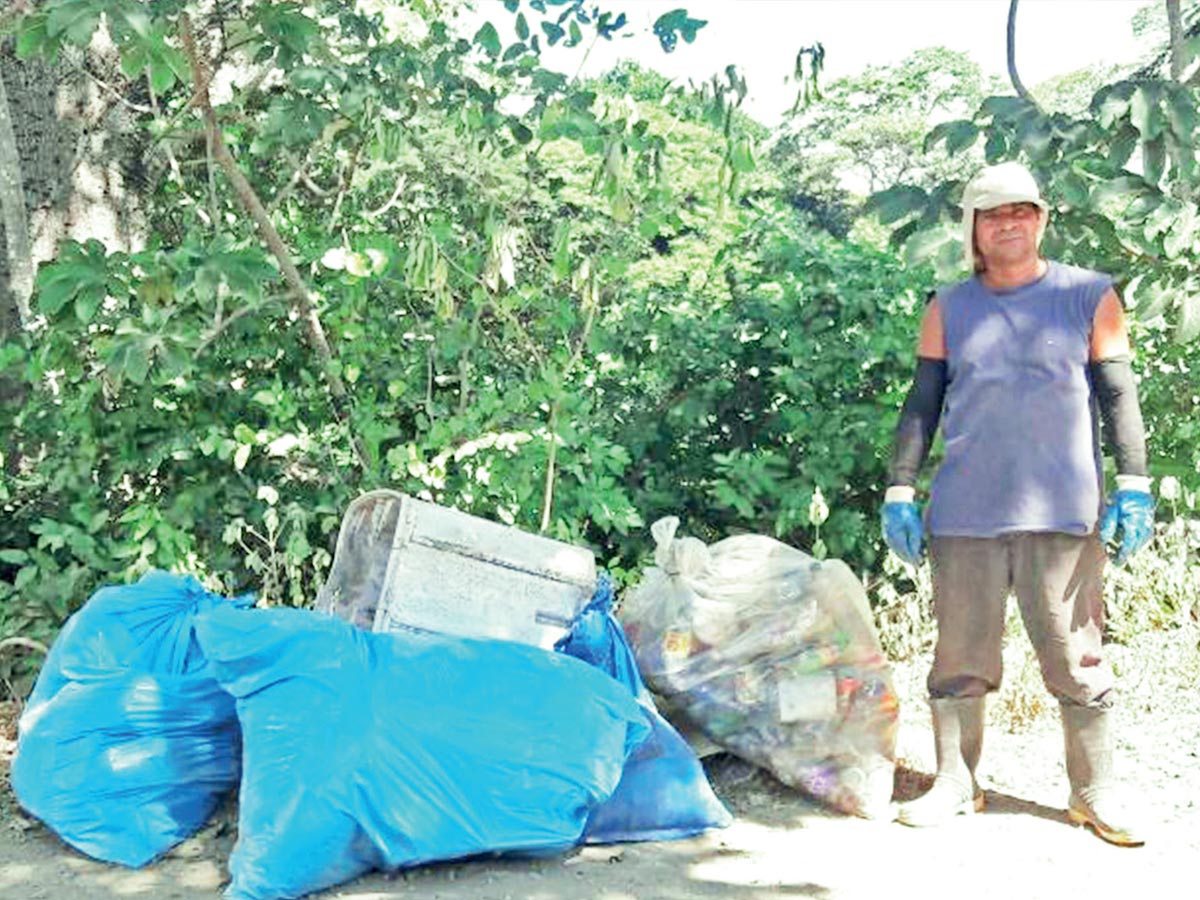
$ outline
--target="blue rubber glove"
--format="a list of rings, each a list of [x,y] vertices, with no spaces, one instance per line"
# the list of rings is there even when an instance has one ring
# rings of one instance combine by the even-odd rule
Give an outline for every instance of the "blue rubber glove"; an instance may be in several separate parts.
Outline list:
[[[894,501],[883,503],[881,514],[883,536],[888,546],[896,555],[913,566],[919,565],[922,551],[923,525],[918,507],[915,502],[902,502]]]
[[[1120,542],[1114,561],[1119,566],[1149,541],[1153,533],[1155,506],[1152,496],[1146,491],[1123,489],[1116,492],[1102,517],[1099,530],[1099,538],[1106,545],[1115,538],[1119,527],[1121,533]]]

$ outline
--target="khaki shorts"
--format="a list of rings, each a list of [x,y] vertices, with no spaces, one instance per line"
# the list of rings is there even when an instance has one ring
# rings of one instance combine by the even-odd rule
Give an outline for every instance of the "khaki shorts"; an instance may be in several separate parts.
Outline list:
[[[993,538],[934,537],[931,541],[934,611],[938,632],[934,663],[927,682],[931,698],[977,697],[998,689],[1002,675],[1002,646],[1006,602],[1010,591],[1016,595],[1023,620],[1037,656],[1046,688],[1060,701],[1091,707],[1110,707],[1114,677],[1101,647],[1104,622],[1103,591],[1104,550],[1096,535],[1080,536],[1058,533],[1016,533]]]

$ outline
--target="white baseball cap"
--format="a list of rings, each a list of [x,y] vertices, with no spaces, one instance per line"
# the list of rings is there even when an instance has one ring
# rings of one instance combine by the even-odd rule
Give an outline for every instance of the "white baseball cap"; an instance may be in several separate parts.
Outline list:
[[[986,167],[974,176],[964,189],[962,201],[963,251],[967,269],[974,271],[974,222],[976,210],[986,210],[1013,203],[1033,203],[1045,212],[1049,205],[1042,199],[1037,183],[1027,168],[1016,162],[1006,162],[997,165]],[[1044,219],[1037,237],[1040,244],[1045,225]]]

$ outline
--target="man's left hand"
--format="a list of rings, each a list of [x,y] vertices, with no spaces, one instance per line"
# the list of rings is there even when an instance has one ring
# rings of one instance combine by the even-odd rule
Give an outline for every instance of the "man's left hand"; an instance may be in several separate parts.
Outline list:
[[[1121,565],[1148,542],[1153,534],[1155,506],[1152,496],[1148,491],[1123,489],[1116,492],[1102,517],[1099,530],[1099,538],[1106,545],[1115,538],[1119,528],[1121,534],[1119,546],[1114,561],[1117,565]]]

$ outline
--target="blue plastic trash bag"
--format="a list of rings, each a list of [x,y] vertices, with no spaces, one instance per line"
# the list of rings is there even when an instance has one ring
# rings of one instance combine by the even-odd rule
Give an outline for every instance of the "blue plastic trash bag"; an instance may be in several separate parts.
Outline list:
[[[18,745],[11,772],[12,787],[21,805],[76,849],[98,859],[136,867],[148,863],[199,829],[239,778],[240,742],[234,702],[208,672],[192,628],[198,611],[249,603],[249,598],[233,602],[207,592],[195,579],[154,571],[135,584],[100,589],[66,624],[53,644],[19,722]]]
[[[232,881],[225,896],[237,900],[297,897],[376,869],[390,869],[490,852],[562,850],[578,843],[590,811],[616,789],[626,757],[650,732],[641,709],[628,692],[610,678],[575,659],[525,645],[421,633],[367,633],[326,614],[291,609],[249,610],[214,609],[197,623],[200,640],[222,686],[236,698],[244,745],[238,840],[229,862]]]
[[[634,751],[626,764],[621,780],[614,794],[592,812],[583,837],[588,844],[685,838],[715,827],[727,827],[733,818],[716,796],[694,751],[657,710],[642,680],[622,628],[612,615],[613,592],[610,578],[602,572],[594,597],[575,620],[569,634],[557,643],[556,649],[592,664],[620,682],[637,698],[652,725],[652,735]]]

